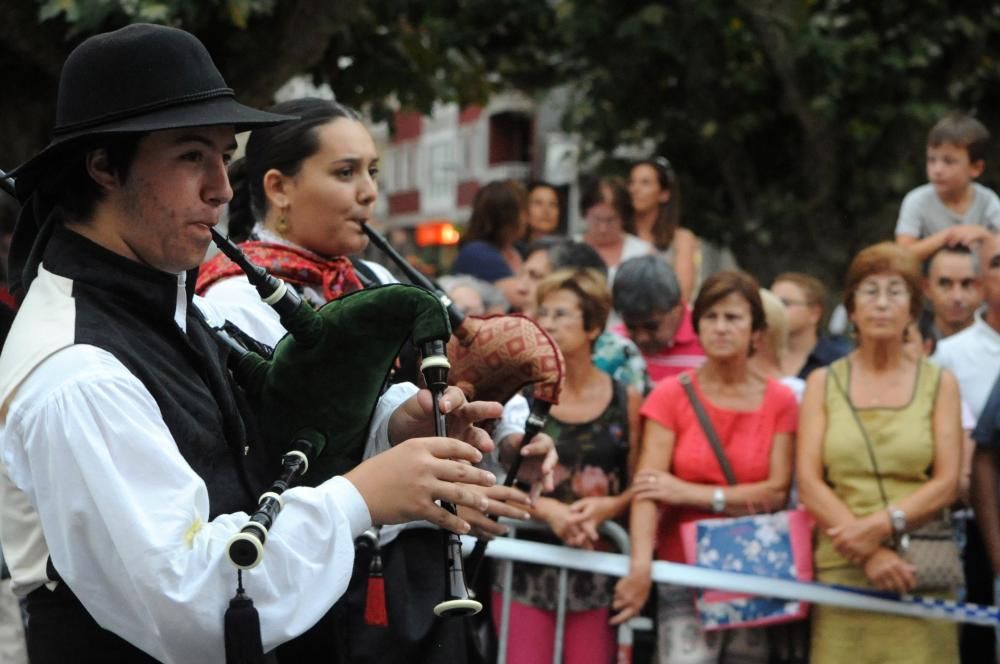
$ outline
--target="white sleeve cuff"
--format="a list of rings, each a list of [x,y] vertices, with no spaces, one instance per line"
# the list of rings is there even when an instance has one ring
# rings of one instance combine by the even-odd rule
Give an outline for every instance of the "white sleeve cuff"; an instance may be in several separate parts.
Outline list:
[[[391,416],[400,405],[419,391],[417,387],[411,383],[399,383],[391,386],[380,398],[375,410],[370,427],[364,455],[366,459],[391,448],[388,429]]]
[[[530,409],[526,398],[520,394],[516,394],[505,404],[502,417],[494,430],[493,439],[498,445],[508,436],[514,434],[523,434],[525,430],[525,425]]]
[[[372,527],[372,519],[367,504],[355,485],[343,476],[336,476],[322,485],[325,490],[329,492],[330,498],[338,505],[348,521],[353,539],[359,536],[366,530]]]

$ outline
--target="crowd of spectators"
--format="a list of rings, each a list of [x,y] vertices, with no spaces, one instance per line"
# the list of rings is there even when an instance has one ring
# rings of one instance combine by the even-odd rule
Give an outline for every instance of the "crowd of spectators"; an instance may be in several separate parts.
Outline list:
[[[654,559],[682,561],[680,525],[688,521],[804,506],[815,519],[814,564],[818,581],[907,594],[917,588],[922,571],[906,558],[905,535],[943,527],[962,545],[965,584],[927,594],[993,604],[993,580],[1000,572],[1000,519],[995,424],[1000,419],[1000,204],[995,193],[975,181],[985,168],[987,130],[973,117],[956,114],[941,119],[928,134],[927,181],[902,201],[895,237],[858,252],[845,276],[841,306],[850,324],[846,336],[825,334],[832,291],[811,274],[785,271],[761,289],[755,277],[737,269],[703,271],[702,246],[711,247],[681,225],[676,175],[665,158],[642,159],[631,166],[627,182],[604,176],[581,182],[580,213],[586,231],[575,238],[556,235],[557,189],[537,182],[521,215],[522,265],[510,275],[524,281],[525,304],[519,308],[559,339],[571,326],[588,340],[593,353],[588,371],[600,369],[612,376],[587,410],[568,406],[554,429],[563,479],[608,472],[607,458],[590,449],[601,436],[608,449],[631,450],[632,463],[615,467],[614,480],[551,498],[560,504],[558,516],[539,514],[565,546],[594,547],[593,514],[627,525],[631,539],[630,572],[608,592],[604,578],[571,587],[567,630],[590,629],[567,663],[607,662],[611,627],[585,621],[599,608],[613,625],[641,613],[650,595],[656,596],[658,663],[777,661],[767,629],[706,632],[701,629],[689,589],[664,585],[652,591],[649,566]],[[804,653],[781,661],[844,662],[972,662],[993,656],[995,639],[990,629],[817,606],[811,612]],[[595,423],[617,402],[607,384],[626,385],[645,396],[632,448]],[[727,482],[685,393],[691,386],[703,404],[735,472],[736,483]],[[551,598],[534,604],[542,613],[512,612],[520,633],[551,641]],[[588,284],[588,295],[612,303],[606,327],[597,329],[587,311],[574,279]],[[542,572],[515,567],[515,606]],[[582,495],[604,498],[615,508],[587,512],[588,521],[573,512]],[[517,650],[507,662],[541,662],[552,653]],[[561,432],[592,425],[586,444]],[[475,267],[466,271],[489,282],[492,276]],[[509,413],[526,411],[522,404],[508,407]],[[585,587],[588,603],[575,601]]]

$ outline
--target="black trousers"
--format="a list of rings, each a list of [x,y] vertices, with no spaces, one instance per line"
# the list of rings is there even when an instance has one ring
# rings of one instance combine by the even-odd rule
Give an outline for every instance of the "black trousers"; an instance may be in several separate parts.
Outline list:
[[[966,583],[966,601],[979,604],[992,605],[994,600],[993,593],[993,579],[992,566],[987,555],[977,523],[973,520],[968,520],[966,528],[966,543],[963,553],[963,565]],[[962,664],[978,664],[994,661],[995,635],[993,628],[968,624],[962,624],[960,630],[960,655]]]
[[[43,586],[28,595],[24,604],[27,615],[27,629],[26,636],[29,660],[33,664],[138,664],[153,663],[157,661],[120,637],[100,627],[71,591],[65,583],[60,583],[53,592]]]
[[[443,531],[422,528],[403,531],[397,539],[381,550],[383,569],[388,627],[366,625],[364,615],[370,557],[358,555],[348,591],[323,619],[304,635],[278,648],[278,659],[283,664],[325,662],[348,664],[462,664],[475,660],[470,628],[466,618],[438,618],[431,609],[445,597],[445,547]]]

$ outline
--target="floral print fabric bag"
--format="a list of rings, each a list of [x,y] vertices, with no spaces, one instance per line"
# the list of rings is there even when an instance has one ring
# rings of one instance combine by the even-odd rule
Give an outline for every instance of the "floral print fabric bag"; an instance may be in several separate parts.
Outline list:
[[[712,569],[752,574],[757,576],[809,581],[813,580],[812,535],[813,519],[803,508],[770,514],[695,521],[680,526],[686,563]],[[808,616],[808,602],[762,597],[716,590],[699,590],[694,594],[702,628],[708,631],[779,624],[804,619]]]

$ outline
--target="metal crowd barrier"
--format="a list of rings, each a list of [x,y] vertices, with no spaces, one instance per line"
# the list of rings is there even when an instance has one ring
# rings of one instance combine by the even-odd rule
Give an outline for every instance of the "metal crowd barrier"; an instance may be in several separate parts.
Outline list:
[[[513,578],[513,561],[506,560],[502,577],[502,603],[499,636],[497,664],[506,664],[511,602],[511,590]],[[557,607],[553,654],[553,664],[562,664],[568,585],[568,567],[553,565],[559,567]],[[617,627],[617,649],[616,664],[631,664],[634,635],[635,630],[653,630],[652,620],[645,617],[637,617]],[[611,541],[619,553],[628,555],[630,551],[629,537],[625,529],[616,523],[607,521],[598,528],[599,534]],[[513,520],[504,518],[500,521],[509,528],[508,537],[513,538],[518,531],[551,532],[547,524],[533,520],[529,521]]]

